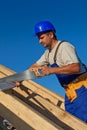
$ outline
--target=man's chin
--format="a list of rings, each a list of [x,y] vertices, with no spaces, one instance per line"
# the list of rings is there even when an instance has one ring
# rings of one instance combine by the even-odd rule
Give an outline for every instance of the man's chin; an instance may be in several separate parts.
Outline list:
[[[43,48],[48,48],[48,46],[46,45],[42,45],[45,47]]]

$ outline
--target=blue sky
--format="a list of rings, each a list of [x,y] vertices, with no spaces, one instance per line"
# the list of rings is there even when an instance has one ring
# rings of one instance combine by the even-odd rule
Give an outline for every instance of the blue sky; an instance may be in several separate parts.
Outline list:
[[[45,1],[37,0],[0,0],[0,63],[17,72],[20,72],[25,70],[26,69],[38,59],[43,53],[45,49],[43,46],[38,43],[38,39],[34,36],[34,25],[38,22],[44,20],[48,20],[53,23],[57,31],[56,35],[57,35],[58,39],[62,40],[66,40],[72,43],[76,48],[82,61],[86,64],[87,64],[87,1],[85,0],[43,0]],[[34,80],[36,82],[53,91],[63,96],[64,96],[64,91],[60,86],[60,85],[55,76],[56,75],[51,75],[49,76]]]

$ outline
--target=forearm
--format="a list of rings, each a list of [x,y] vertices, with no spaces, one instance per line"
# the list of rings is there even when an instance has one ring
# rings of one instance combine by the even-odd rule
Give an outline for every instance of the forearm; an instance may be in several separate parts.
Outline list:
[[[80,72],[80,67],[79,63],[72,63],[74,64],[70,64],[63,67],[55,67],[50,69],[50,74],[75,74]]]
[[[34,64],[30,67],[30,70],[40,70],[42,71],[42,74],[38,76],[43,76],[53,74],[76,74],[80,72],[80,67],[79,63],[75,63],[71,64],[61,67],[51,67],[45,66],[41,66],[36,63]],[[32,69],[32,68],[33,68],[34,69]]]
[[[42,74],[42,76],[53,74],[76,74],[80,72],[80,65],[78,63],[74,63],[74,64],[67,65],[63,67],[57,67],[49,68],[48,66],[44,66],[41,68]]]

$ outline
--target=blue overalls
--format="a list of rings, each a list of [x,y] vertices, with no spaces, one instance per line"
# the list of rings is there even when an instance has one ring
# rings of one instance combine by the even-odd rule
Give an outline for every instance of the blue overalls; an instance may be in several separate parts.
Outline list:
[[[71,101],[68,97],[66,93],[65,96],[65,110],[73,115],[86,122],[87,124],[87,78],[82,81],[84,82],[80,81],[80,85],[78,89],[77,87],[74,91],[74,94],[75,92],[77,97],[73,100]],[[57,77],[59,81],[62,86],[62,88],[63,86],[66,92],[67,90],[67,88],[66,89],[64,85],[65,83],[67,87],[68,85],[69,83],[76,79],[79,75],[79,74],[68,75],[64,74],[56,74]],[[55,67],[59,66],[55,63],[51,65],[51,67]],[[74,88],[76,85],[79,85],[79,82],[78,84],[74,84]],[[71,91],[73,90],[70,90],[71,96],[73,92]],[[70,88],[72,87],[71,85]]]

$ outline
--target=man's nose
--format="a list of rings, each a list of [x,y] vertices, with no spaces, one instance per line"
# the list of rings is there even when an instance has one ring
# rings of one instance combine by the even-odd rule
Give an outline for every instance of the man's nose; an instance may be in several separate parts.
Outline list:
[[[42,39],[39,39],[39,43],[42,43]]]

